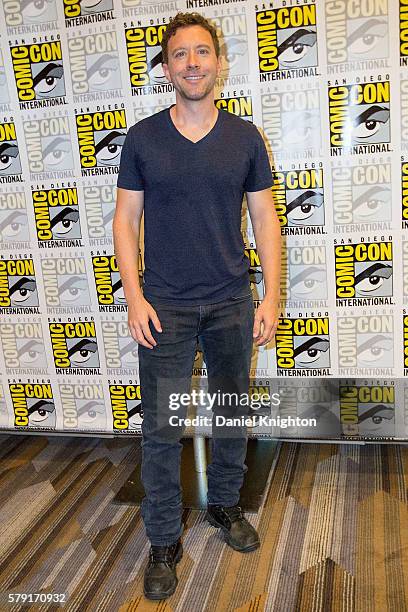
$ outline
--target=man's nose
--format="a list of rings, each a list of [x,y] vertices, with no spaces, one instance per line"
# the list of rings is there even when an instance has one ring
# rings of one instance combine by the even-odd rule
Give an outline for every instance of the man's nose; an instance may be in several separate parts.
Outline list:
[[[199,59],[195,51],[191,50],[188,54],[187,61],[188,67],[192,67],[193,68],[198,67],[199,63]]]

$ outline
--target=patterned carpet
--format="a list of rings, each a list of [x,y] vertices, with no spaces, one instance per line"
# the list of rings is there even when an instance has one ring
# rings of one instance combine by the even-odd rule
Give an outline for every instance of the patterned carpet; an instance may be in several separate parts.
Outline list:
[[[142,596],[143,573],[149,546],[145,536],[138,507],[113,504],[112,499],[140,460],[140,439],[107,439],[0,435],[0,509],[2,520],[0,535],[0,592],[68,592],[64,611],[96,611],[224,612],[359,611],[398,612],[408,610],[408,447],[394,445],[367,445],[283,443],[262,511],[247,516],[260,532],[262,546],[258,551],[245,555],[235,552],[224,544],[217,531],[203,520],[203,512],[185,510],[184,556],[178,567],[179,585],[175,594],[164,602],[151,603]],[[26,606],[5,604],[3,599],[0,610],[59,610],[55,603]]]

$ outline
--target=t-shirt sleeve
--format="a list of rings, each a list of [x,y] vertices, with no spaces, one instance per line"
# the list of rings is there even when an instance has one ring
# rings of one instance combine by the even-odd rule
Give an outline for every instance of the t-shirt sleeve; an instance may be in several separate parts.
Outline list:
[[[244,186],[244,190],[247,192],[251,192],[260,191],[273,185],[272,173],[266,147],[261,135],[255,125],[254,128],[254,144],[253,151],[250,163],[250,167]]]
[[[136,150],[135,141],[135,133],[133,127],[131,127],[127,134],[122,148],[119,172],[117,182],[117,187],[129,190],[138,191],[144,191],[144,183],[140,168],[140,165]]]

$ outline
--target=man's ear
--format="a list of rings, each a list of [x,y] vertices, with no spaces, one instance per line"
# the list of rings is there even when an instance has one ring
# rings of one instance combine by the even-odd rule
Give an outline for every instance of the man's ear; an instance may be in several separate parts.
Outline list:
[[[167,63],[162,63],[162,68],[167,81],[170,82],[171,82],[170,75],[168,70],[168,66]]]

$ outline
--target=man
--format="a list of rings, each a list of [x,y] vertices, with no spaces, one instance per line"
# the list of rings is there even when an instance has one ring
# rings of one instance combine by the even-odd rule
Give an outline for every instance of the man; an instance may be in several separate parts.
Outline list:
[[[180,466],[182,427],[169,427],[169,395],[189,392],[196,345],[200,341],[207,367],[209,391],[248,392],[250,364],[253,340],[259,345],[268,343],[275,333],[278,319],[280,252],[280,229],[271,194],[272,177],[265,145],[256,127],[233,115],[217,109],[214,104],[214,84],[220,71],[219,42],[214,27],[198,13],[177,15],[169,24],[163,37],[163,71],[176,90],[176,104],[139,122],[129,130],[122,152],[114,226],[115,250],[128,307],[128,321],[130,332],[139,345],[139,361],[143,411],[142,480],[146,494],[141,507],[147,535],[151,543],[149,562],[145,573],[144,592],[149,599],[164,599],[173,593],[177,585],[176,566],[182,555]],[[244,427],[216,433],[213,425],[212,462],[208,467],[208,521],[223,531],[226,542],[236,550],[247,553],[259,547],[259,537],[237,505],[245,471],[247,433]],[[240,230],[242,199],[245,191],[265,279],[266,293],[254,319],[253,301],[249,284],[249,267]],[[144,209],[145,268],[143,294],[138,283],[139,227]],[[246,414],[241,406],[214,405],[214,413],[227,415]],[[180,407],[178,417],[185,416],[186,408]]]

